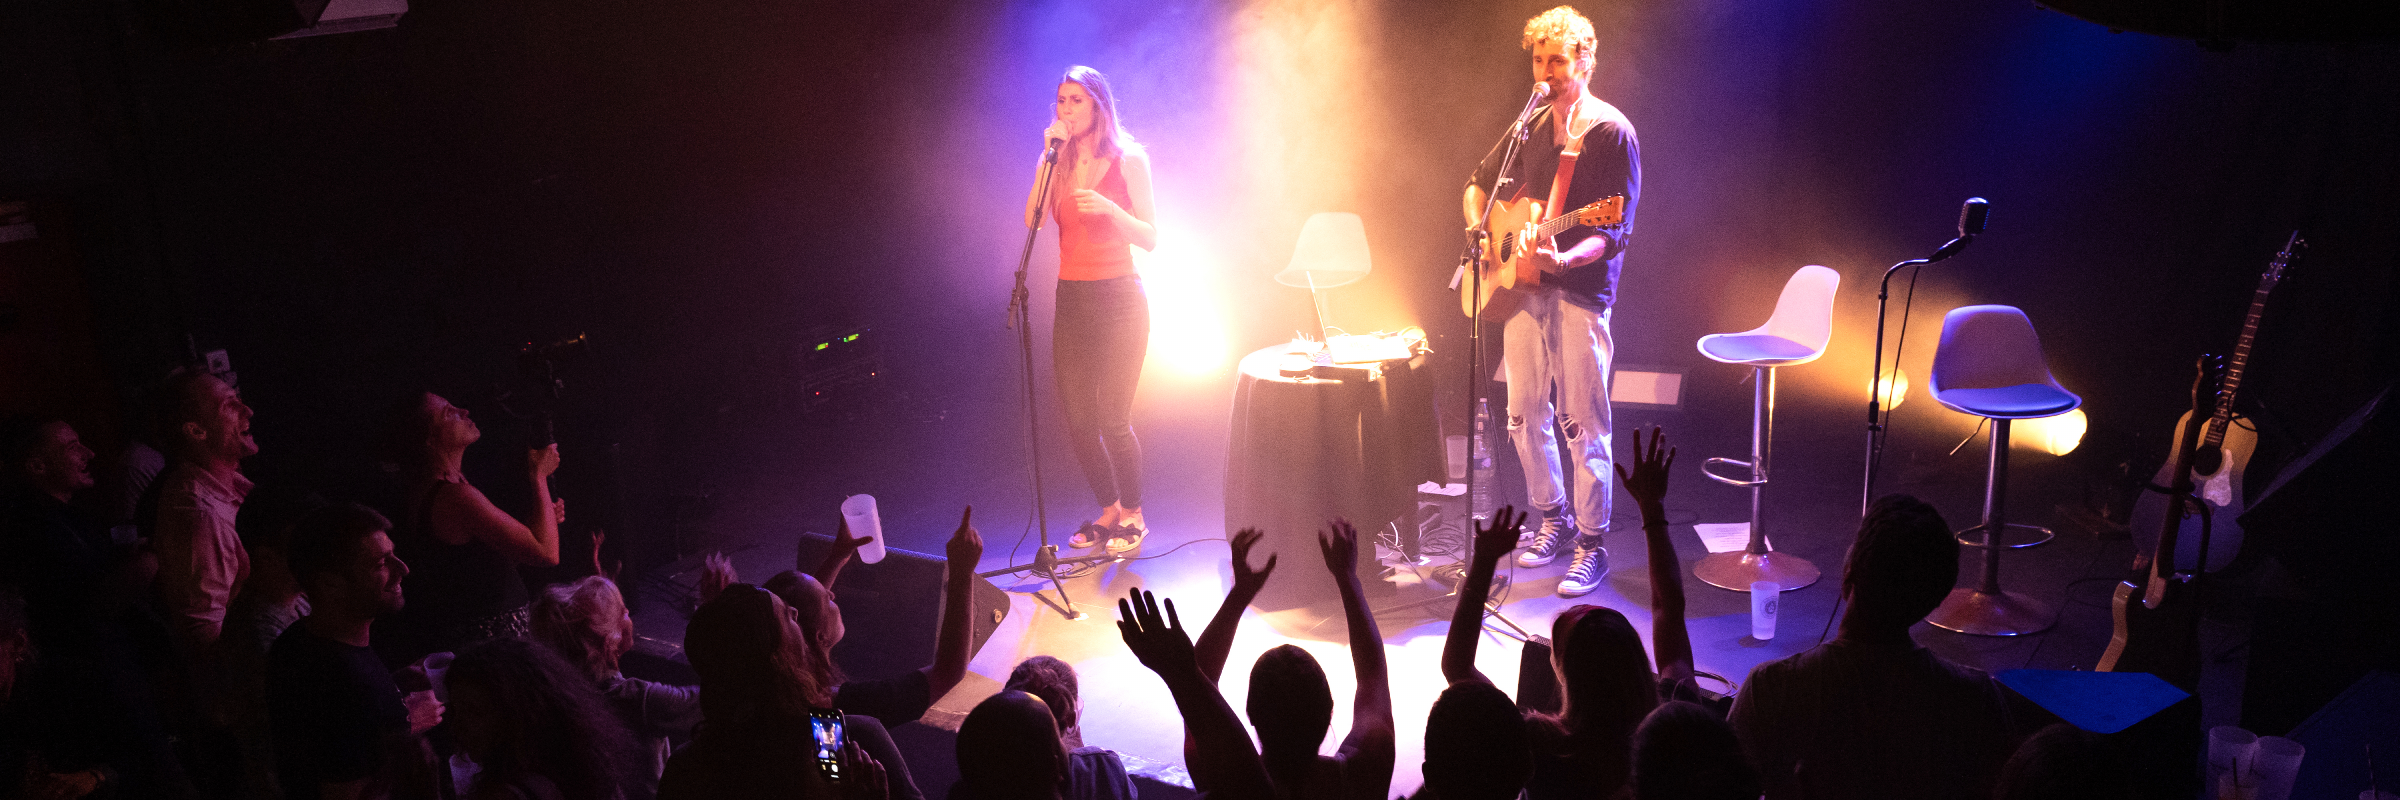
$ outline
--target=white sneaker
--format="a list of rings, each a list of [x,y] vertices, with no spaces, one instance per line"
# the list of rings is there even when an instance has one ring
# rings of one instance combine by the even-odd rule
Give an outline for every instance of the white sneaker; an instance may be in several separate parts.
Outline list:
[[[1590,593],[1600,586],[1610,570],[1607,552],[1604,547],[1596,545],[1585,546],[1579,542],[1574,548],[1569,569],[1557,588],[1557,594],[1561,597],[1577,597]]]
[[[1553,561],[1564,543],[1576,535],[1572,517],[1562,515],[1555,517],[1544,517],[1540,528],[1535,532],[1531,541],[1518,556],[1518,565],[1525,567],[1538,567],[1547,565]]]

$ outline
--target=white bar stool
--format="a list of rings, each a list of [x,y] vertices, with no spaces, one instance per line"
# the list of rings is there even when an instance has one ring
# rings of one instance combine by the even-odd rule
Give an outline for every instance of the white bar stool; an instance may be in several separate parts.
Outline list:
[[[1786,592],[1811,585],[1821,577],[1820,569],[1803,558],[1769,549],[1763,511],[1763,492],[1769,476],[1776,367],[1802,365],[1822,356],[1830,338],[1833,301],[1841,278],[1837,271],[1812,264],[1795,272],[1784,288],[1770,319],[1763,326],[1746,332],[1703,336],[1696,344],[1703,356],[1725,363],[1751,366],[1754,370],[1753,434],[1749,461],[1710,457],[1702,467],[1703,474],[1722,483],[1751,489],[1751,513],[1748,545],[1743,551],[1711,554],[1696,563],[1693,574],[1711,585],[1746,593],[1755,581],[1773,581]],[[1721,465],[1748,469],[1748,478],[1731,477],[1709,470]]]
[[[2022,310],[2001,304],[1959,307],[1947,313],[1928,386],[1936,401],[1953,410],[1990,419],[1992,428],[1982,523],[1955,534],[1962,545],[1986,550],[1977,586],[1956,588],[1926,620],[1933,625],[1956,632],[1990,636],[2012,636],[2040,632],[2055,620],[2050,606],[2021,593],[2001,590],[1998,574],[2000,550],[2031,547],[2048,542],[2056,533],[2041,527],[2008,523],[2006,511],[2007,472],[2011,421],[2060,415],[2080,407],[2080,397],[2061,388],[2049,370],[2035,330]],[[2038,535],[2030,541],[2008,545],[2003,534],[2010,528],[2035,531]],[[1979,541],[1965,534],[1982,531]]]

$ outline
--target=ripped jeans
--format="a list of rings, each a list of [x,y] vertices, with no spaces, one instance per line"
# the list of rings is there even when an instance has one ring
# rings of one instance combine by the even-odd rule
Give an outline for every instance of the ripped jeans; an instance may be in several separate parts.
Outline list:
[[[1546,289],[1527,297],[1505,324],[1503,361],[1507,374],[1507,429],[1524,470],[1530,505],[1555,514],[1567,500],[1552,420],[1566,434],[1573,466],[1572,508],[1580,535],[1590,543],[1608,528],[1612,506],[1613,472],[1608,381],[1613,352],[1608,310],[1596,311],[1568,302],[1560,290]]]

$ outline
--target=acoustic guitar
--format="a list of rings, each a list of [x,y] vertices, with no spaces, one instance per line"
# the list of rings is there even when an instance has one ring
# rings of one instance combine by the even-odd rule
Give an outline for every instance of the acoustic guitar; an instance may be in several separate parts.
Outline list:
[[[2175,563],[2188,564],[2207,572],[2218,572],[2239,553],[2245,534],[2235,519],[2245,511],[2243,476],[2258,439],[2255,427],[2247,417],[2234,413],[2233,405],[2268,296],[2282,278],[2296,248],[2306,245],[2296,230],[2261,275],[2236,346],[2229,359],[2217,401],[2204,420],[2199,448],[2193,455],[2190,476],[2199,498],[2210,505],[2212,522],[2210,556],[2203,565],[2198,557],[2199,517],[2182,514]],[[2147,491],[2136,502],[2129,527],[2137,536],[2137,558],[2151,558],[2158,548],[2155,533],[2173,501],[2158,491]],[[2180,442],[2200,412],[2185,413],[2177,423],[2175,437]],[[2163,465],[2151,484],[2159,491],[2171,484],[2170,465]]]
[[[2198,635],[2200,592],[2204,575],[2198,557],[2185,569],[2178,569],[2178,542],[2186,513],[2199,518],[2199,553],[2204,557],[2212,545],[2207,524],[2212,513],[2206,502],[2195,495],[2191,468],[2200,437],[2197,427],[2188,427],[2179,434],[2170,458],[2169,508],[2159,521],[2157,556],[2147,560],[2146,571],[2139,559],[2131,573],[2116,587],[2112,601],[2113,632],[2110,643],[2095,666],[2095,671],[2152,673],[2187,691],[2195,691],[2200,661]],[[2192,393],[2192,416],[2211,410],[2213,400],[2221,400],[2224,360],[2218,356],[2204,355],[2199,358]]]
[[[1575,211],[1547,219],[1544,199],[1531,197],[1497,203],[1492,212],[1488,228],[1498,241],[1487,242],[1477,268],[1482,274],[1480,295],[1472,275],[1459,281],[1463,312],[1471,318],[1482,312],[1500,315],[1514,307],[1510,290],[1540,286],[1545,277],[1530,258],[1539,245],[1577,226],[1608,228],[1623,225],[1624,196],[1611,195]],[[1493,307],[1495,295],[1503,299],[1499,307]]]

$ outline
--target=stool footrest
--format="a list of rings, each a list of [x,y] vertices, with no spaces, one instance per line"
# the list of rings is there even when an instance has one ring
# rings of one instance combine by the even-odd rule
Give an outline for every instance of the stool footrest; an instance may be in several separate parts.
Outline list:
[[[1746,470],[1752,470],[1752,462],[1726,458],[1709,458],[1703,464],[1702,471],[1706,476],[1721,483],[1741,487],[1764,485],[1768,481],[1762,476],[1755,479],[1730,477],[1711,471],[1710,467],[1722,465],[1736,467]]]
[[[2035,531],[2040,535],[2029,541],[2013,544],[2002,544],[2002,549],[2023,549],[2047,543],[2056,537],[2056,533],[2052,529],[2028,524],[2007,523],[2006,528]],[[1985,526],[1978,525],[1957,532],[1953,535],[1962,546],[1971,547],[1988,547],[1988,534],[1985,538],[1970,539],[1968,534],[1985,530]]]

